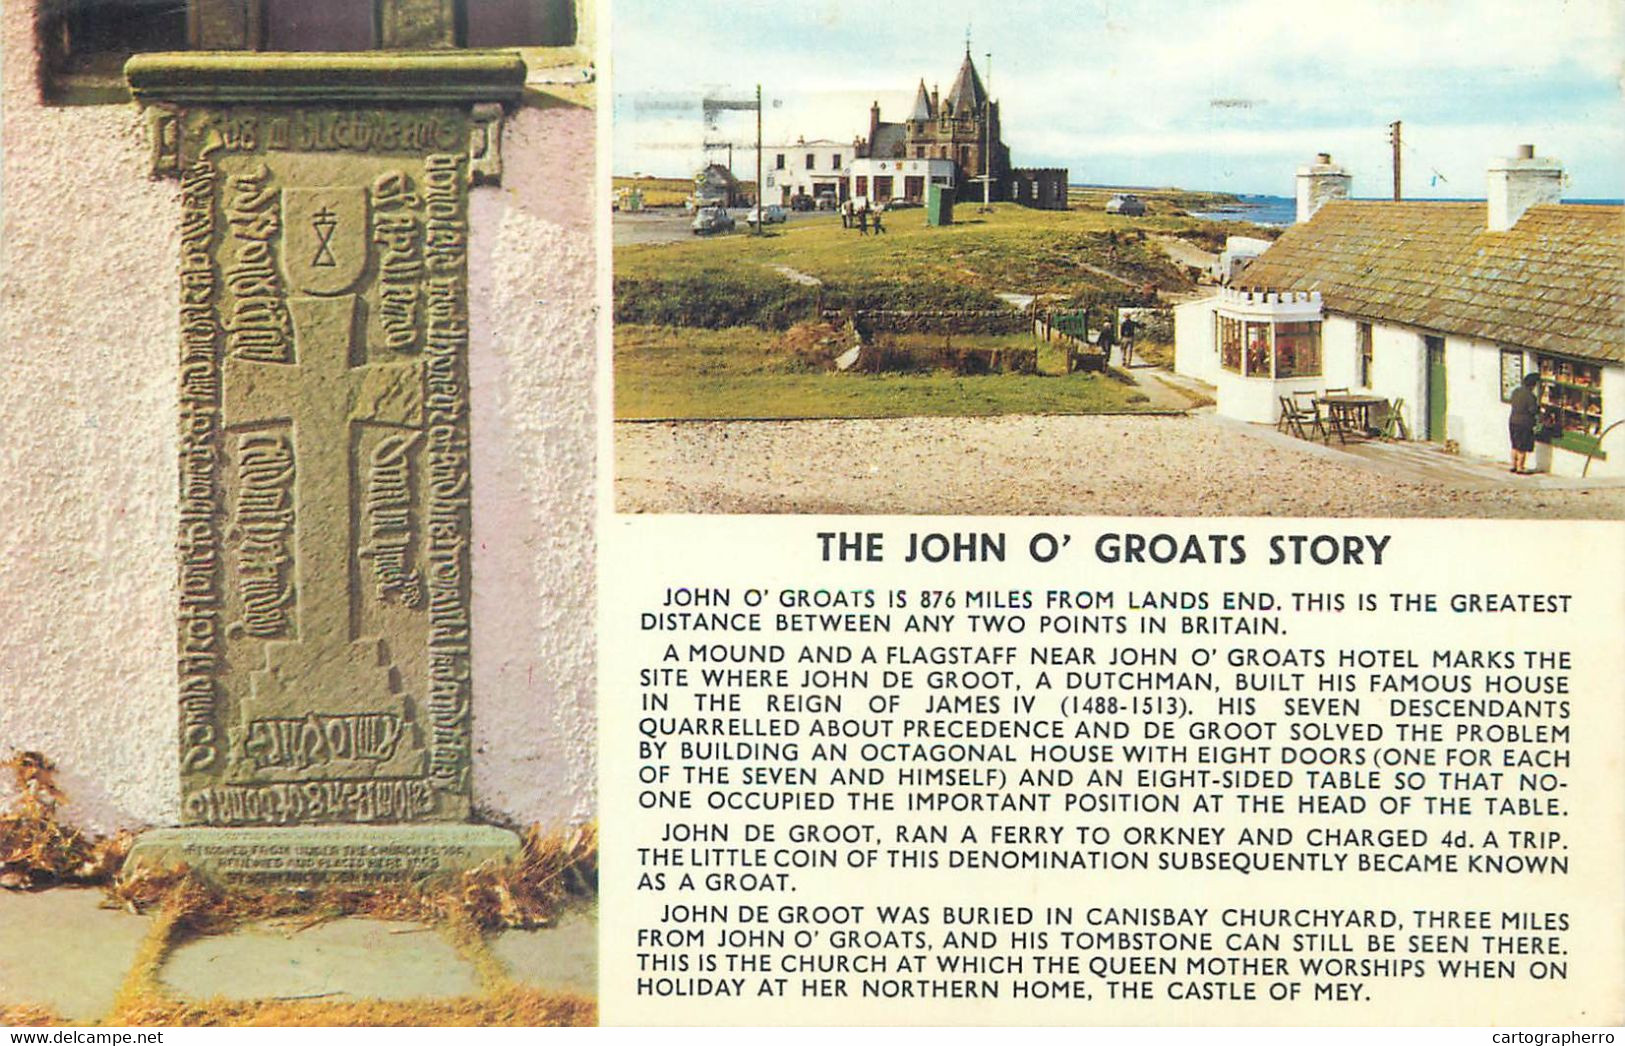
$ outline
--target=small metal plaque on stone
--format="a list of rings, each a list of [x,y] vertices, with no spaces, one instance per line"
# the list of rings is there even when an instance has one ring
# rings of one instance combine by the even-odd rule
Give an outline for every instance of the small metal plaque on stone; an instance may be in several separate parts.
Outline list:
[[[126,876],[184,865],[199,877],[212,883],[268,887],[355,884],[404,881],[425,882],[444,878],[491,861],[504,862],[519,856],[519,845],[515,834],[495,827],[471,825],[416,825],[383,827],[337,826],[260,829],[153,829],[141,834],[121,873]]]

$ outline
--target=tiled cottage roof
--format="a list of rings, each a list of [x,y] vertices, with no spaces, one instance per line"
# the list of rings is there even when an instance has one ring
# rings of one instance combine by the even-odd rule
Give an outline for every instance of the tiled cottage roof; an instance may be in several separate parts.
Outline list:
[[[1532,349],[1613,362],[1625,362],[1625,207],[1563,204],[1534,206],[1508,232],[1486,232],[1484,203],[1333,201],[1324,205],[1309,222],[1294,226],[1231,282],[1241,289],[1319,290],[1328,311]]]
[[[868,154],[870,158],[887,159],[905,156],[906,126],[900,123],[879,123],[869,144]]]

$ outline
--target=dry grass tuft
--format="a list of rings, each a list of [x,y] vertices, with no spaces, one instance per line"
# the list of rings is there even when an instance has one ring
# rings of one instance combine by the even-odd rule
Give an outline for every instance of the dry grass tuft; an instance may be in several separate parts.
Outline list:
[[[41,1027],[62,1026],[68,1023],[49,1009],[32,1005],[10,1005],[0,1004],[0,1027],[12,1028],[19,1027]]]
[[[461,905],[477,926],[486,929],[509,928],[532,928],[550,925],[561,905],[571,896],[586,897],[597,893],[598,832],[595,824],[545,833],[534,825],[525,832],[519,858],[503,866],[486,865],[463,874],[460,895]]]
[[[116,1017],[127,1026],[249,1027],[422,1026],[596,1026],[597,1003],[577,996],[551,994],[525,987],[510,987],[476,996],[449,999],[397,1001],[365,1000],[342,1002],[258,1000],[240,1001],[218,999],[199,1002],[152,998],[120,1011]]]
[[[59,822],[58,808],[65,795],[55,781],[55,765],[38,752],[16,751],[0,767],[11,772],[16,798],[10,810],[0,814],[0,889],[36,889],[61,883],[94,884],[107,882],[118,869],[134,838],[126,831],[109,838],[94,837]]]

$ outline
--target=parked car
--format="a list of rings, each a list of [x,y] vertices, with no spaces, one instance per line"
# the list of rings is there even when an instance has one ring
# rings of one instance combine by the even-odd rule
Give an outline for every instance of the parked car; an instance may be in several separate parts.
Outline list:
[[[812,211],[816,205],[814,199],[811,195],[804,193],[797,193],[791,197],[790,201],[791,209],[798,212]]]
[[[836,210],[837,206],[836,196],[830,192],[823,192],[818,195],[816,199],[816,208],[819,210]]]
[[[1143,216],[1146,212],[1145,203],[1133,194],[1120,194],[1112,197],[1108,202],[1105,208],[1107,213],[1131,216]]]
[[[731,231],[735,226],[734,220],[723,207],[712,206],[699,209],[691,225],[692,232],[697,235],[710,233]]]
[[[758,213],[760,209],[762,213],[761,221],[765,224],[783,223],[787,221],[787,215],[783,207],[778,205],[767,205],[765,210],[754,207],[749,211],[746,217],[746,223],[754,227],[758,222]]]

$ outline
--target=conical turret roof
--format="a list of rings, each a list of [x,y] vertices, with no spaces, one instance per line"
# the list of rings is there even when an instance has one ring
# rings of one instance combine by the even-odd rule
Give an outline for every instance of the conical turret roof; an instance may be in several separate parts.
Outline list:
[[[922,78],[918,87],[916,98],[909,119],[915,121],[928,121],[934,118],[935,114],[932,108],[931,101]]]
[[[968,49],[947,100],[947,109],[956,115],[970,116],[979,113],[987,101],[986,93]]]

